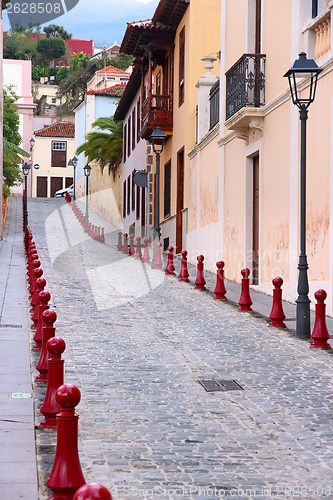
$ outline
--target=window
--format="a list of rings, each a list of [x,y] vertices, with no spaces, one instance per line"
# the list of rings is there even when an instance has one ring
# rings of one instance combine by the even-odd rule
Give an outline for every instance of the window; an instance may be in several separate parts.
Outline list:
[[[136,186],[136,219],[138,220],[140,217],[140,187],[138,186]]]
[[[139,97],[137,104],[137,142],[141,141],[140,140],[140,135],[139,135],[141,127],[140,120],[140,99]]]
[[[131,214],[130,213],[130,195],[131,189],[130,176],[128,176],[127,183],[127,215]]]
[[[164,169],[164,218],[168,217],[170,214],[171,188],[171,160],[170,160],[165,164]]]
[[[312,18],[313,18],[317,17],[318,13],[318,0],[312,0]]]
[[[66,158],[67,142],[65,141],[52,141],[51,146],[52,151],[51,152],[51,167],[66,167],[67,165]]]
[[[127,217],[126,216],[126,179],[123,183],[123,218]]]
[[[135,189],[134,176],[134,172],[133,170],[131,178],[132,186],[132,201],[131,206],[133,212],[135,209]]]
[[[130,156],[131,152],[131,116],[129,116],[128,121],[128,146],[127,151],[128,157]]]
[[[123,158],[125,163],[126,161],[127,154],[126,156],[127,150],[127,124],[124,125],[123,142]]]
[[[179,34],[179,106],[184,102],[184,98],[185,76],[185,26],[184,26]]]
[[[159,71],[156,76],[156,95],[161,95],[161,71]]]
[[[136,120],[135,116],[136,112],[135,106],[132,112],[132,150],[134,150],[136,142],[135,139],[135,130]]]
[[[56,98],[54,97],[52,97],[51,101],[54,105],[56,102]]]

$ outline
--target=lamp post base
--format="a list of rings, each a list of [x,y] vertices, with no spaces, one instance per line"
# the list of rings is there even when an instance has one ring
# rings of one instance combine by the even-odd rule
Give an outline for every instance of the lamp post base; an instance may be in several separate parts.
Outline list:
[[[298,297],[296,300],[296,336],[299,338],[308,339],[311,337],[310,326],[310,300],[308,296],[309,290],[307,271],[308,267],[306,255],[300,255],[298,267],[299,271],[298,286]]]

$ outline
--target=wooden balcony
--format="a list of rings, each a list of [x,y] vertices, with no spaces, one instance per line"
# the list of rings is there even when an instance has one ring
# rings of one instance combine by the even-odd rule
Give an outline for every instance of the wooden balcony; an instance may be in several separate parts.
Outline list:
[[[173,123],[173,116],[172,95],[157,95],[153,94],[150,99],[148,98],[143,102],[142,109],[142,116],[140,136],[144,139],[148,140],[150,138],[151,134],[156,128],[158,126],[164,131],[166,135],[172,135]]]

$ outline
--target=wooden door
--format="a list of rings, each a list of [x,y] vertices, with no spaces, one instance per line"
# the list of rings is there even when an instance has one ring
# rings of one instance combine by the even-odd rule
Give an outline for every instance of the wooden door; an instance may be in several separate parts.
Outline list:
[[[41,176],[37,176],[37,197],[47,197],[47,177]]]
[[[253,280],[253,284],[256,285],[259,283],[259,156],[256,156],[253,160],[253,270],[252,274]]]
[[[63,178],[61,177],[51,177],[51,192],[50,196],[53,197],[56,191],[63,189]]]
[[[73,177],[65,177],[65,188],[70,187],[73,183]]]
[[[184,147],[177,154],[177,202],[176,225],[176,253],[180,253],[182,249],[182,229],[183,231],[182,222],[182,211],[184,207]]]

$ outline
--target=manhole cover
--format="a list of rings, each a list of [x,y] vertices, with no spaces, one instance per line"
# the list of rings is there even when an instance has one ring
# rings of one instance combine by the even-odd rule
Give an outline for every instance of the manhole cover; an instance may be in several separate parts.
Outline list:
[[[221,380],[209,379],[207,380],[198,380],[198,381],[204,388],[207,392],[225,391],[238,390],[243,390],[243,388],[234,380]]]
[[[18,399],[27,399],[32,397],[31,394],[27,393],[12,393],[11,392],[10,397]]]

